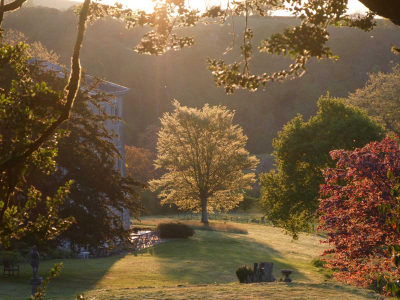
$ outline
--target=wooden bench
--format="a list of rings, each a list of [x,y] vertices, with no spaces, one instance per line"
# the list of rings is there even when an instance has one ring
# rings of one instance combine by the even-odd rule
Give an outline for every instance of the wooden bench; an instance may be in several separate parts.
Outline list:
[[[7,275],[8,276],[12,275],[15,276],[15,272],[17,272],[17,277],[19,277],[19,265],[15,264],[12,264],[8,261],[4,260],[2,261],[4,269],[3,272],[3,277]]]

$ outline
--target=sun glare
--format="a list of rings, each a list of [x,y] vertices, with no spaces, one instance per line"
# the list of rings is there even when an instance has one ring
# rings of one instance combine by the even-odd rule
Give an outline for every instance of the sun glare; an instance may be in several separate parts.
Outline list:
[[[114,4],[118,2],[129,8],[136,9],[142,9],[147,11],[151,11],[154,6],[154,2],[151,0],[139,0],[141,1],[135,0],[102,0],[102,3],[109,4]],[[224,1],[218,0],[185,0],[192,8],[196,8],[202,11],[208,6],[219,4]],[[363,5],[357,0],[349,0],[349,13],[355,13],[357,12],[362,13],[367,11],[367,8]],[[283,15],[287,15],[287,12],[283,12],[282,11]],[[281,13],[277,13],[277,15],[281,15]],[[77,0],[82,1],[84,0]]]
[[[103,0],[102,3],[109,4],[113,4],[117,2],[118,2],[129,8],[136,9],[142,9],[147,11],[151,11],[154,6],[154,2],[151,0],[140,0],[142,1],[134,0]],[[204,8],[217,2],[218,1],[212,0],[187,0],[187,2],[190,6],[194,8],[198,8],[200,10],[204,10]]]

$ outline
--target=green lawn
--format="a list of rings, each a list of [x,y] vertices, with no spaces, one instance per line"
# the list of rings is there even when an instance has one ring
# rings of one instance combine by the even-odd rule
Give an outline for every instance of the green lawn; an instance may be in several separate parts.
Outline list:
[[[333,282],[323,283],[326,279],[323,273],[310,262],[324,249],[319,243],[319,236],[301,236],[300,241],[294,241],[288,236],[283,235],[279,229],[267,226],[236,224],[247,230],[249,234],[237,234],[226,232],[197,230],[194,236],[187,240],[172,240],[149,249],[130,254],[101,259],[79,260],[63,260],[64,266],[60,277],[53,280],[48,289],[48,299],[72,299],[78,293],[84,292],[89,296],[94,296],[98,299],[194,299],[212,298],[219,299],[258,299],[263,297],[274,299],[376,299],[376,295],[372,294],[368,291],[337,284]],[[274,273],[277,278],[281,277],[279,270],[285,268],[293,269],[293,283],[254,284],[248,285],[238,284],[235,271],[240,266],[244,264],[250,265],[263,261],[274,262]],[[31,275],[29,264],[23,264],[21,278],[0,278],[0,299],[26,299],[30,289],[28,282]],[[50,267],[58,261],[43,261],[40,267],[40,275],[45,277]],[[147,219],[145,226],[161,221]]]

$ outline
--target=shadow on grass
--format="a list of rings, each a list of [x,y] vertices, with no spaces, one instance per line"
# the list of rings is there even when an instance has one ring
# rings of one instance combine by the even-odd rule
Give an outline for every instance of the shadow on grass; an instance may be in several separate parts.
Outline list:
[[[270,247],[253,239],[243,235],[212,231],[196,231],[194,237],[186,240],[180,239],[172,240],[167,243],[159,245],[153,248],[154,255],[162,261],[163,267],[161,268],[162,276],[180,283],[195,284],[226,283],[237,281],[236,272],[237,268],[245,264],[251,266],[256,262],[274,262],[274,274],[277,279],[281,278],[280,269],[293,269],[293,274],[291,277],[295,280],[307,281],[309,279],[306,274],[302,272],[295,267],[281,255],[281,253]]]
[[[107,258],[83,260],[79,259],[62,259],[41,261],[39,269],[39,275],[44,279],[48,277],[51,268],[57,263],[63,262],[64,265],[61,271],[60,276],[51,280],[47,289],[46,299],[74,299],[77,294],[94,287],[99,280],[103,278],[108,271],[116,262],[124,257],[121,255]],[[20,265],[20,277],[0,277],[0,299],[14,300],[15,299],[29,299],[31,290],[31,286],[27,283],[32,276],[32,270],[30,264],[25,263]]]
[[[48,287],[47,299],[75,299],[75,294],[96,289],[101,289],[109,291],[127,288],[136,288],[140,286],[158,287],[182,284],[204,284],[237,282],[236,271],[241,265],[246,264],[252,266],[254,262],[274,262],[274,274],[277,279],[281,278],[280,269],[293,269],[291,277],[295,282],[304,281],[312,281],[308,277],[305,269],[293,260],[289,261],[284,255],[270,246],[246,235],[215,231],[198,230],[192,238],[171,240],[147,249],[123,256],[117,256],[99,259],[81,260],[54,260],[42,262],[40,266],[40,276],[47,277],[51,267],[56,263],[62,261],[64,265],[60,277],[53,279]],[[29,279],[32,275],[30,264],[22,264],[20,278],[0,278],[0,299],[12,300],[29,298],[30,290],[28,283]]]

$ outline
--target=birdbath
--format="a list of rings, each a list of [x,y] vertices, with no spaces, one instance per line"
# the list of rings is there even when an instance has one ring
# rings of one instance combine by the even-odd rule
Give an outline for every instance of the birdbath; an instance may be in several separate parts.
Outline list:
[[[281,273],[286,276],[284,280],[282,281],[287,282],[292,282],[292,280],[293,279],[289,278],[290,273],[291,275],[293,271],[289,269],[284,269],[280,271],[282,272]]]

